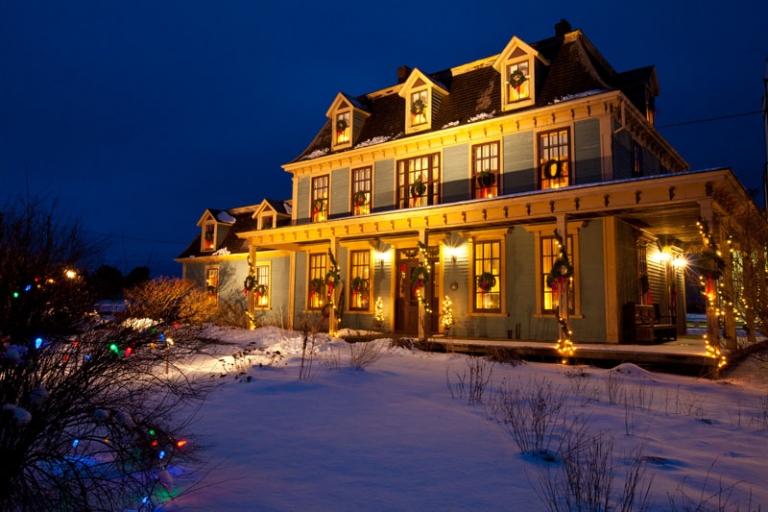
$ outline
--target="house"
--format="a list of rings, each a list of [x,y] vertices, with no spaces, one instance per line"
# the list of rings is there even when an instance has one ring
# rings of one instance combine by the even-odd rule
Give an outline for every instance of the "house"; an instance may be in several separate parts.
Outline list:
[[[210,287],[217,296],[238,300],[255,316],[272,316],[286,326],[297,326],[303,314],[314,313],[327,315],[330,327],[372,328],[377,302],[382,306],[384,330],[425,336],[442,332],[439,307],[448,296],[458,323],[450,330],[454,336],[546,340],[572,338],[579,341],[618,343],[648,338],[649,334],[635,327],[637,311],[655,304],[672,334],[686,332],[684,266],[697,252],[714,250],[701,240],[724,243],[720,220],[734,205],[755,208],[731,169],[693,170],[654,127],[655,102],[660,90],[654,66],[616,72],[584,34],[564,20],[556,24],[553,36],[531,43],[514,36],[498,54],[434,73],[402,66],[389,85],[359,97],[340,92],[327,104],[327,121],[303,152],[282,167],[294,177],[291,199],[222,211],[207,209],[199,221],[200,236],[175,260],[183,264],[184,275]]]

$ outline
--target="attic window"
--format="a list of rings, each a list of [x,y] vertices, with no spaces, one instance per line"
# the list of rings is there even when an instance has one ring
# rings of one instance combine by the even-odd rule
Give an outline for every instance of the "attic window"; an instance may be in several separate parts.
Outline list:
[[[507,97],[508,103],[514,103],[520,101],[525,100],[530,98],[530,82],[529,61],[525,60],[507,66]]]
[[[215,230],[216,226],[214,222],[206,222],[203,227],[202,248],[203,251],[214,251],[216,243]]]
[[[428,123],[428,90],[422,90],[420,91],[412,92],[410,96],[410,120],[411,126],[420,126]]]
[[[350,120],[350,112],[343,112],[336,115],[334,130],[335,136],[335,144],[338,145],[345,144],[350,142],[351,125]]]
[[[266,216],[261,217],[261,228],[259,228],[263,230],[266,229],[270,229],[274,227],[274,218],[271,214]]]

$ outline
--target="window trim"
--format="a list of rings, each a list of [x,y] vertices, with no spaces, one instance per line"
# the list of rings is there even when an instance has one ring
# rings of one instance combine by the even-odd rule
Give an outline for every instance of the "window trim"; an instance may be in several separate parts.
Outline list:
[[[402,210],[414,208],[420,206],[435,206],[441,204],[442,190],[442,152],[435,152],[427,154],[415,156],[398,160],[395,163],[395,202],[397,209]],[[424,169],[417,171],[410,171],[410,163],[422,158],[427,158],[429,163],[426,171],[428,175],[425,194],[418,198],[420,203],[422,197],[426,197],[427,201],[424,205],[412,203],[412,199],[417,199],[412,196],[411,192],[412,186],[419,180],[410,181],[410,175],[415,172],[424,173]],[[401,164],[403,170],[402,174],[403,178],[403,185],[400,184],[401,178]],[[435,157],[437,159],[437,163],[433,165]],[[433,174],[437,175],[436,179]],[[406,194],[404,198],[402,194]]]
[[[534,268],[536,297],[534,318],[556,318],[556,314],[543,310],[543,291],[544,285],[541,281],[542,271],[541,237],[554,237],[555,224],[548,225],[524,226],[525,230],[534,234]],[[573,279],[574,308],[573,313],[569,313],[569,317],[576,318],[583,318],[581,303],[581,293],[580,276],[581,272],[580,261],[579,240],[581,223],[567,223],[567,235],[572,237],[573,250],[569,257],[574,268]]]
[[[259,278],[258,269],[261,267],[266,267],[267,279],[268,283],[267,285],[266,304],[261,305],[257,303],[255,296],[253,301],[254,309],[259,310],[268,310],[272,308],[272,300],[271,302],[272,294],[272,260],[265,260],[259,261],[257,260],[254,266],[254,272],[256,276],[257,284]]]
[[[353,216],[364,215],[370,214],[372,212],[373,192],[373,166],[369,165],[352,169],[350,172],[350,210]],[[357,193],[363,191],[367,196],[367,203],[361,207],[355,206],[355,197]],[[356,174],[367,171],[367,178],[356,181]],[[367,184],[367,188],[364,188],[356,190],[356,184]],[[367,211],[361,211],[366,209],[367,206]]]
[[[492,197],[497,197],[501,195],[503,190],[502,185],[503,172],[502,155],[502,146],[500,140],[493,140],[471,145],[470,150],[470,161],[471,183],[471,197],[474,199],[480,199]],[[482,189],[479,185],[477,166],[477,160],[475,156],[475,149],[484,146],[492,146],[493,144],[496,148],[496,153],[495,158],[497,162],[497,168],[490,172],[494,175],[495,181],[495,195],[491,195],[479,198],[479,194]]]
[[[331,178],[330,174],[326,174],[312,177],[310,181],[310,205],[309,203],[310,218],[312,223],[323,222],[329,220],[330,216],[330,202],[331,196],[330,192],[331,188]],[[324,197],[318,197],[318,189],[315,184],[324,179],[327,182],[326,186],[322,188],[325,190]],[[315,208],[315,202],[322,199],[324,205],[323,210],[316,213]]]
[[[537,190],[553,190],[571,187],[574,183],[573,146],[572,127],[570,125],[539,131],[535,133],[535,160],[537,168]],[[564,131],[567,135],[567,156],[565,160],[566,164],[567,180],[567,184],[556,187],[549,186],[544,188],[545,179],[551,182],[556,178],[544,178],[545,167],[555,159],[551,157],[546,160],[546,162],[542,162],[542,152],[544,148],[542,146],[542,136],[558,133]],[[560,168],[560,172],[562,172],[562,165],[558,164]],[[557,162],[564,162],[558,158]],[[561,144],[556,147],[562,147]],[[550,146],[548,149],[554,146]]]
[[[201,252],[211,253],[216,251],[217,242],[217,238],[218,224],[212,217],[208,217],[210,218],[203,222],[201,234]],[[212,226],[212,238],[211,247],[206,247],[206,235],[208,231],[208,226]]]
[[[373,297],[373,279],[374,273],[372,251],[371,249],[354,249],[350,248],[347,252],[348,256],[348,290],[350,299],[347,306],[347,310],[350,312],[362,313],[371,311],[371,297]],[[367,307],[352,307],[353,299],[352,280],[358,276],[353,276],[353,269],[354,253],[364,253],[368,255],[367,267],[368,279],[368,288],[367,292],[368,296],[368,300]],[[364,267],[364,265],[357,265],[360,267]]]
[[[335,111],[332,120],[332,133],[333,149],[342,149],[351,145],[352,141],[353,115],[352,107],[347,107],[345,108],[341,108]],[[339,132],[337,128],[340,118],[344,118],[347,125],[342,134],[346,137],[344,140],[339,140],[340,138]]]
[[[474,239],[471,246],[471,270],[470,274],[471,306],[470,308],[473,314],[501,315],[505,310],[505,297],[504,290],[505,286],[504,249],[505,241],[502,237],[501,239]],[[477,302],[478,293],[476,283],[479,276],[476,270],[477,257],[476,252],[478,245],[484,245],[486,244],[498,244],[499,255],[498,270],[497,280],[499,300],[498,301],[499,308],[477,308]]]
[[[220,281],[220,264],[209,264],[204,266],[204,274],[203,278],[205,283],[205,289],[206,293],[210,294],[212,303],[217,304],[221,290],[220,289],[221,284]],[[215,271],[215,275],[216,285],[209,285],[209,272]],[[209,286],[214,286],[215,292],[211,294],[209,290]]]
[[[313,312],[321,312],[326,304],[326,298],[322,294],[320,297],[319,306],[312,306],[312,298],[310,295],[310,283],[313,279],[318,278],[323,280],[329,269],[328,253],[320,251],[322,252],[307,252],[307,262],[306,267],[307,271],[306,286],[306,291],[305,295],[306,299],[306,311]],[[312,261],[314,257],[322,258],[323,264],[322,268],[318,266],[319,272],[316,276],[313,277],[313,270]],[[323,292],[328,293],[324,286]]]

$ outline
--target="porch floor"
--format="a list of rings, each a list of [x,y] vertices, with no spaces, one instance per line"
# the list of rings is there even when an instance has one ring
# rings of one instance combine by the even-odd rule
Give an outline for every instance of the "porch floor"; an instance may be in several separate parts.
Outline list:
[[[713,377],[718,377],[718,361],[707,354],[706,345],[702,336],[698,334],[679,335],[677,340],[650,344],[575,343],[576,355],[567,362],[574,364],[588,364],[601,367],[611,367],[624,362],[630,362],[649,370],[690,375]],[[488,348],[493,347],[513,349],[519,357],[525,360],[547,362],[561,362],[562,358],[556,351],[554,342],[484,338],[460,338],[436,336],[429,340],[431,350],[477,354],[487,353]]]

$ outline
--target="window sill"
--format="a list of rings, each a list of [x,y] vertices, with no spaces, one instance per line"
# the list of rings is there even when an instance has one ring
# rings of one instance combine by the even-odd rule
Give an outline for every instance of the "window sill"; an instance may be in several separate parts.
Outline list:
[[[468,313],[467,316],[486,317],[509,317],[509,313],[497,312],[471,311],[473,312]]]
[[[545,313],[536,313],[538,314],[534,314],[533,318],[552,319],[556,319],[556,315],[555,314]],[[585,315],[581,314],[569,314],[568,317],[570,319],[583,319]]]

